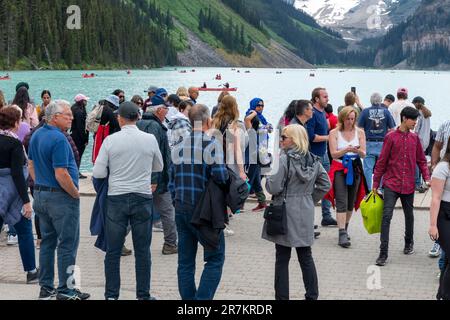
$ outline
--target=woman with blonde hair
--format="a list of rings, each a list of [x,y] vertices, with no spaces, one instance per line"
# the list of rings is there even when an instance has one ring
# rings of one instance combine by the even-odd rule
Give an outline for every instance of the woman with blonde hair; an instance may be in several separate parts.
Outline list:
[[[184,87],[179,87],[176,93],[176,95],[181,99],[179,100],[185,101],[190,100],[190,95],[189,97],[188,89]]]
[[[365,131],[356,127],[357,112],[352,106],[344,108],[339,114],[338,121],[338,127],[330,132],[329,140],[330,152],[333,159],[329,175],[332,185],[331,191],[327,194],[326,199],[330,201],[336,209],[336,213],[339,230],[339,238],[338,245],[344,248],[348,248],[351,246],[350,239],[347,232],[352,215],[354,209],[358,210],[361,202],[367,193],[367,186],[365,182],[364,173],[361,159],[365,158],[366,154],[366,142]]]
[[[309,300],[317,300],[319,296],[317,274],[311,248],[314,242],[314,223],[315,205],[328,191],[331,185],[327,174],[318,157],[309,152],[309,142],[306,130],[301,125],[289,125],[282,130],[281,141],[282,150],[279,160],[279,169],[277,173],[267,177],[266,188],[269,193],[273,195],[273,205],[281,205],[285,200],[287,232],[283,235],[268,235],[267,221],[264,225],[262,238],[276,244],[275,287],[275,296],[277,300],[289,300],[289,265],[292,248],[296,249],[303,276],[303,280],[306,291],[305,298]]]

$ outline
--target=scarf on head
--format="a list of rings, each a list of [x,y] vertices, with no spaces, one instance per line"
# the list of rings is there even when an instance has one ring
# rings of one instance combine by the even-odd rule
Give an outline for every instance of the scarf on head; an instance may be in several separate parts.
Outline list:
[[[263,100],[259,98],[254,98],[250,103],[250,108],[247,110],[246,115],[247,117],[251,112],[256,111],[257,105],[261,102],[263,102]],[[268,125],[268,121],[266,119],[262,114],[262,112],[257,112],[258,119],[259,119],[263,126],[264,124],[264,126]]]

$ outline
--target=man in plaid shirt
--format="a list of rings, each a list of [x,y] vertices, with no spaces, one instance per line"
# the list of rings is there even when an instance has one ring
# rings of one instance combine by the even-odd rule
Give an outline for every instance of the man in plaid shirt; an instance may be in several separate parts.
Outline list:
[[[413,213],[415,185],[415,175],[416,165],[418,165],[424,178],[428,185],[430,185],[430,175],[423,149],[418,135],[413,132],[419,116],[419,111],[411,107],[405,107],[401,113],[402,122],[399,128],[395,131],[388,134],[385,139],[380,157],[376,165],[374,175],[373,191],[377,193],[382,177],[384,188],[384,208],[382,224],[380,254],[376,262],[377,266],[385,266],[388,257],[389,235],[390,224],[395,206],[400,197],[401,200],[405,216],[405,243],[404,254],[409,255],[414,253],[414,243],[413,239],[414,227],[414,217]]]
[[[206,264],[197,290],[195,283],[195,267],[198,244],[201,240],[198,231],[191,223],[193,213],[202,193],[205,191],[208,180],[212,179],[219,184],[226,184],[229,178],[227,169],[224,163],[222,147],[217,145],[205,132],[211,128],[211,120],[208,108],[203,105],[196,105],[189,111],[189,118],[194,129],[189,139],[185,139],[183,143],[174,148],[172,155],[173,165],[171,169],[171,175],[169,187],[173,197],[175,205],[177,230],[179,238],[178,249],[178,279],[180,295],[183,300],[212,300],[220,282],[225,258],[225,241],[223,231],[221,235],[219,249],[212,251],[205,251],[204,258]]]

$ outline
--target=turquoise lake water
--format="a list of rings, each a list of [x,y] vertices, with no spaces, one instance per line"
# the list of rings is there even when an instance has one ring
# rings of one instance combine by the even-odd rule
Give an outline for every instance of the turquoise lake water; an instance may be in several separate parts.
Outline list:
[[[0,88],[5,94],[7,100],[12,100],[17,82],[26,81],[30,86],[30,94],[36,103],[40,103],[40,94],[43,89],[51,90],[53,98],[65,99],[71,102],[78,93],[82,93],[91,98],[89,109],[98,101],[105,98],[118,88],[123,89],[128,100],[136,94],[146,97],[144,90],[153,85],[166,88],[170,93],[174,93],[181,86],[201,86],[205,81],[209,87],[216,87],[228,81],[232,87],[238,87],[238,91],[232,94],[237,98],[242,116],[248,108],[249,101],[257,96],[265,100],[265,115],[268,120],[275,124],[292,99],[309,99],[314,88],[320,86],[327,88],[330,96],[330,102],[336,108],[343,104],[345,95],[351,87],[355,86],[363,104],[368,106],[371,93],[378,92],[384,96],[389,93],[395,94],[399,87],[408,87],[411,99],[419,95],[425,98],[428,107],[433,111],[432,128],[436,131],[442,122],[450,118],[450,102],[447,96],[450,92],[450,72],[418,71],[360,70],[319,69],[314,71],[299,69],[266,69],[196,68],[194,73],[191,68],[165,68],[155,70],[133,70],[130,76],[124,71],[88,71],[99,75],[92,79],[82,79],[82,71],[43,71],[9,72],[12,79],[8,81],[0,81]],[[204,92],[197,101],[212,108],[217,102],[218,92]],[[89,171],[93,168],[90,161],[92,146],[88,146],[82,162],[82,171]],[[222,81],[213,80],[216,74],[222,74]],[[0,71],[0,77],[7,73]],[[187,73],[179,72],[187,69]],[[283,74],[276,74],[279,70]]]

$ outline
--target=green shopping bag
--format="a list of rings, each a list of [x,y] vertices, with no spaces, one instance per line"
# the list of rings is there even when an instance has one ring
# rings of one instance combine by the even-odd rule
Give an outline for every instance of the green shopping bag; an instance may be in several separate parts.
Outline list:
[[[381,233],[382,217],[383,217],[384,201],[379,194],[372,191],[371,193],[367,195],[363,201],[362,201],[360,206],[364,225],[368,233],[371,234]]]

